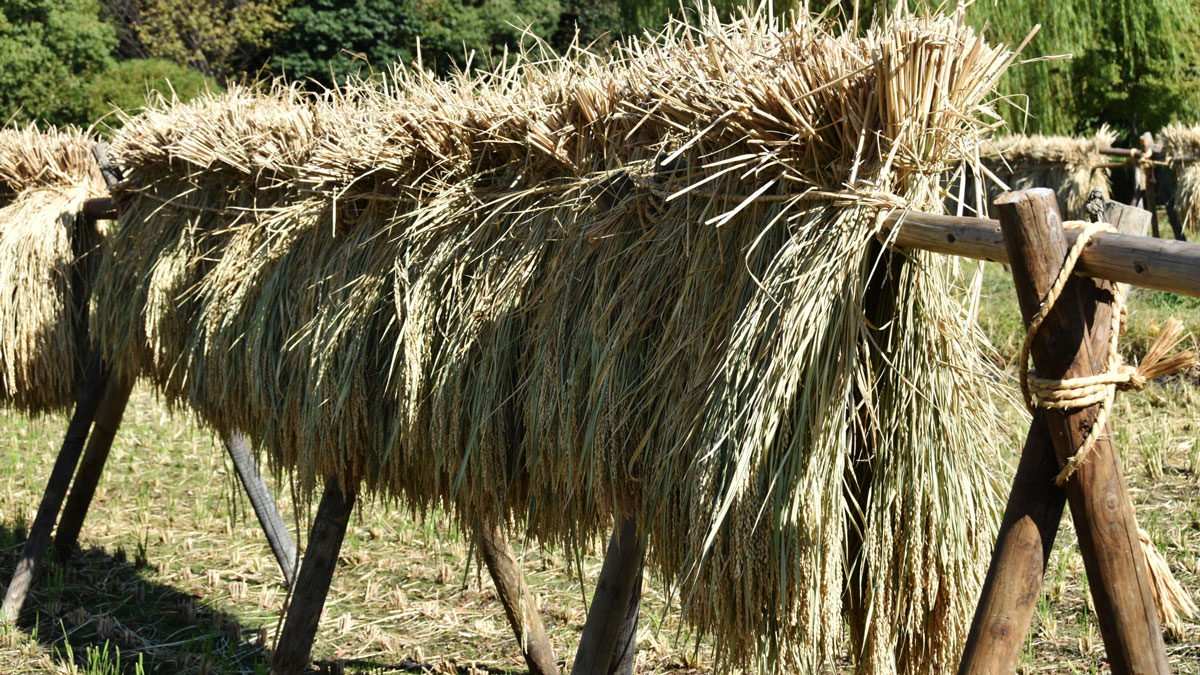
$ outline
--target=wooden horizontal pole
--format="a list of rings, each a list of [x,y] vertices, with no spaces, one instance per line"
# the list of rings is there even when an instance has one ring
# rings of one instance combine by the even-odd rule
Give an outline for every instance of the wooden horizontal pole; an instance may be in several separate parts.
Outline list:
[[[1076,267],[1076,273],[1082,276],[1130,284],[1142,287],[1200,297],[1200,243],[1184,242],[1115,233],[1100,233],[1093,236]],[[989,219],[949,216],[911,212],[893,214],[886,219],[880,238],[901,249],[917,249],[1008,264],[1009,260],[998,221]],[[1068,248],[1079,234],[1072,230],[1066,230]],[[898,222],[901,226],[892,236]]]

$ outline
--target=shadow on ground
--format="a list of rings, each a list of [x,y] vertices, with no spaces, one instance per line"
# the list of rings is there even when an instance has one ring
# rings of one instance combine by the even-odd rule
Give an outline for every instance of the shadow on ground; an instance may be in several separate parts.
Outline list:
[[[206,605],[200,598],[146,578],[154,573],[140,554],[119,549],[112,552],[92,548],[76,552],[68,562],[60,563],[50,551],[17,623],[17,629],[44,649],[66,671],[72,663],[86,673],[203,673],[266,673],[270,655],[265,650],[266,630],[245,628],[231,615]],[[0,523],[0,585],[10,580],[26,536],[23,523]],[[22,636],[6,636],[7,640],[22,640]]]
[[[269,669],[268,633],[274,626],[251,628],[240,623],[236,617],[206,603],[202,598],[150,579],[156,572],[138,551],[87,549],[76,551],[69,561],[57,561],[52,549],[47,555],[17,623],[18,634],[3,635],[6,647],[17,641],[30,641],[42,647],[42,661],[62,672],[70,672],[72,663],[85,675],[113,675],[127,673],[266,674]],[[318,662],[314,673],[424,673],[476,675],[524,672],[447,664],[417,663],[407,658],[391,664],[373,659]],[[24,522],[0,524],[0,588],[11,578],[27,534]]]

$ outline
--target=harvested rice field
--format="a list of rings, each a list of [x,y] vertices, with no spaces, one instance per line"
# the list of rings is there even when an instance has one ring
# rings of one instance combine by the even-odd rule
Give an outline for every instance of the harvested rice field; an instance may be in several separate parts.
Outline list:
[[[219,442],[188,419],[168,414],[146,387],[137,388],[81,539],[85,552],[70,566],[47,565],[19,627],[0,637],[0,662],[15,673],[266,673],[269,656],[264,647],[275,633],[287,590]],[[347,536],[313,654],[331,672],[374,673],[399,672],[526,673],[486,571],[480,568],[469,540],[439,511],[422,520],[396,507],[375,503],[362,505]],[[1118,398],[1116,432],[1138,517],[1184,587],[1200,596],[1200,382],[1193,376],[1176,378]],[[1108,672],[1068,514],[1060,531],[1023,660],[1022,673]],[[0,574],[10,575],[67,421],[61,415],[32,420],[7,410],[0,417]],[[572,655],[585,618],[584,590],[593,588],[600,564],[599,551],[578,561],[559,552],[523,547],[515,543],[560,660]],[[669,607],[660,582],[650,578],[643,601],[638,673],[707,673],[712,669],[713,646],[695,642]],[[1175,315],[1193,332],[1200,330],[1200,301],[1158,292],[1132,292],[1126,356],[1139,356],[1167,317]],[[1009,373],[1022,333],[1007,271],[989,264],[983,280],[981,320]],[[1193,618],[1166,644],[1174,673],[1200,673],[1200,624]],[[1025,433],[1023,413],[1012,406],[1008,434],[997,447],[1012,462]],[[284,514],[307,530],[308,509],[295,509],[287,487],[272,480]]]

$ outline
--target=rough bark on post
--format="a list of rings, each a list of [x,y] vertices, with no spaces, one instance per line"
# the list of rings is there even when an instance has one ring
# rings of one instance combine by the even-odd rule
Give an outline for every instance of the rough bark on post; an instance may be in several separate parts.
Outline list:
[[[225,438],[224,445],[232,461],[258,520],[265,534],[282,573],[289,587],[293,586],[295,581],[297,558],[296,546],[271,494],[250,453],[249,444],[243,435],[235,433]]]
[[[636,522],[632,517],[622,517],[615,530],[609,544],[572,668],[571,675],[626,675],[632,672],[635,660],[636,628],[640,602],[644,549],[644,541],[639,535]]]
[[[110,451],[116,433],[121,423],[133,386],[133,380],[111,378],[96,411],[93,427],[65,504],[54,539],[55,550],[60,560],[68,560],[77,544],[77,540]]]
[[[310,662],[312,646],[356,496],[353,492],[344,495],[336,478],[329,478],[313,523],[311,533],[292,597],[287,609],[285,622],[272,658],[270,673],[274,675],[298,675],[306,670]]]
[[[92,357],[87,379],[64,438],[36,516],[9,585],[1,609],[5,621],[14,622],[18,617],[28,594],[36,569],[50,542],[50,537],[97,409],[102,393],[106,388],[108,377],[101,365],[101,358],[97,354]]]
[[[557,675],[559,671],[552,647],[546,634],[532,594],[525,582],[515,555],[504,533],[497,526],[488,527],[477,523],[476,528],[482,556],[497,590],[500,599],[530,671],[534,675]]]
[[[958,673],[977,675],[1014,672],[1029,630],[1066,500],[1065,491],[1053,484],[1059,468],[1044,415],[1040,410],[1034,417],[1022,452],[972,624]]]
[[[1115,447],[1109,434],[1102,433],[1089,457],[1063,486],[1070,504],[1098,620],[1112,670],[1116,673],[1168,673],[1165,648],[1134,516]],[[1002,194],[996,201],[1022,314],[1027,324],[1035,314],[1062,267],[1068,249],[1052,192],[1044,188]],[[1031,349],[1035,369],[1042,378],[1066,379],[1090,376],[1106,366],[1107,352],[1090,348],[1089,332],[1108,322],[1096,322],[1097,302],[1104,290],[1076,277],[1071,280],[1043,324]],[[1062,465],[1076,452],[1096,418],[1098,405],[1086,409],[1065,411],[1049,410],[1044,413],[1057,458]]]

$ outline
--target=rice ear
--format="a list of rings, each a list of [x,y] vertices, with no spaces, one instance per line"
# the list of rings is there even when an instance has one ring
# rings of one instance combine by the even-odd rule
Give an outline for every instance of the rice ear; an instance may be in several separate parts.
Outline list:
[[[987,439],[996,421],[983,338],[959,299],[958,276],[946,260],[886,252],[876,242],[878,210],[899,204],[938,210],[944,167],[974,156],[991,122],[989,97],[1010,56],[956,18],[897,12],[864,34],[798,17],[786,27],[760,7],[725,25],[709,14],[598,58],[523,61],[442,81],[399,67],[387,78],[313,96],[283,85],[254,91],[237,87],[184,104],[163,101],[126,122],[112,146],[129,179],[121,216],[99,274],[97,324],[112,368],[149,377],[171,402],[221,431],[242,430],[275,469],[294,471],[302,488],[331,475],[420,512],[444,506],[464,523],[520,529],[549,546],[586,547],[621,514],[637,513],[648,535],[648,566],[663,577],[697,632],[716,634],[720,666],[820,670],[845,653],[844,593],[856,597],[854,653],[860,670],[926,672],[956,658],[998,516],[994,458]]]
[[[77,260],[78,251],[88,251],[96,242],[77,216],[85,200],[103,193],[103,182],[90,151],[93,140],[75,128],[41,130],[31,127],[0,129],[0,401],[32,415],[68,410],[74,404],[88,347],[84,334],[86,305],[76,307],[74,303],[86,301],[90,264],[100,253],[91,252],[86,260]],[[79,264],[81,275],[74,274]]]

